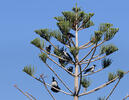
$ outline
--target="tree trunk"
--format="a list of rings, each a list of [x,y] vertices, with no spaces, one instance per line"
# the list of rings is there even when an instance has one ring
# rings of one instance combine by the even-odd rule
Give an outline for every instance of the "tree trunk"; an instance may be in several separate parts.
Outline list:
[[[74,86],[75,92],[74,100],[78,100],[78,96],[76,94],[78,91],[78,62],[77,64],[78,59],[78,55],[77,54],[76,59],[75,72]],[[77,24],[76,27],[76,47],[78,47],[78,37]],[[77,20],[77,13],[76,15],[76,22]]]

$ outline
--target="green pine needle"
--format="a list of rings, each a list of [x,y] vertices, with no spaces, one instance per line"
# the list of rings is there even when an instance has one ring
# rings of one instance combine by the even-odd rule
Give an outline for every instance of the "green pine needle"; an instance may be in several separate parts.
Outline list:
[[[38,38],[37,38],[33,40],[32,39],[31,44],[32,44],[37,47],[39,48],[43,47],[41,45],[40,39]]]
[[[91,82],[90,80],[83,77],[81,83],[81,84],[84,88],[88,88],[90,86]]]
[[[65,21],[65,20],[64,16],[57,16],[59,17],[54,17],[54,19],[56,19],[58,21]]]
[[[111,44],[107,45],[104,45],[106,46],[102,45],[101,48],[100,54],[104,54],[105,52],[106,55],[110,55],[111,54],[118,50],[119,49],[115,46]]]
[[[38,30],[35,30],[36,34],[40,35],[40,37],[41,37],[47,41],[50,41],[51,37],[51,35],[52,31],[48,29],[42,29]]]
[[[91,37],[91,42],[93,43],[97,43],[101,40],[102,34],[102,32],[100,31],[96,31],[95,30],[94,35],[95,36]]]
[[[113,24],[107,23],[101,23],[99,27],[99,31],[104,32],[106,32],[109,28],[113,26]]]
[[[66,34],[70,31],[71,27],[71,25],[69,21],[61,21],[57,23],[57,25],[62,33],[65,34]]]
[[[29,66],[25,66],[23,70],[23,72],[27,73],[28,75],[33,76],[35,71],[34,70],[34,66],[32,69],[31,65]]]
[[[40,54],[39,56],[44,63],[46,63],[47,57],[48,56],[44,53]]]
[[[109,29],[104,36],[104,40],[108,41],[112,39],[119,30],[119,28],[109,28]]]
[[[104,58],[102,61],[102,67],[105,68],[106,68],[111,65],[112,61],[112,60],[108,58],[109,59]]]
[[[110,81],[117,77],[117,75],[113,73],[110,72],[108,76],[108,81]]]
[[[119,76],[120,80],[124,75],[124,71],[120,70],[117,71],[117,76]]]
[[[66,37],[67,36],[62,34],[58,31],[53,31],[52,36],[56,39],[63,44],[67,44],[68,40]]]

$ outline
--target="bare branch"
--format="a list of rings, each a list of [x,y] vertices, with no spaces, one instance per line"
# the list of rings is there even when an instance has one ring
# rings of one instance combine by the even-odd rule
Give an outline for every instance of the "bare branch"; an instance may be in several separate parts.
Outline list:
[[[92,43],[88,46],[86,46],[79,49],[85,49],[90,47],[94,44]]]
[[[49,90],[46,85],[43,75],[40,75],[40,79],[41,78],[44,85],[46,89],[50,95],[53,99],[53,100],[57,100],[55,98]]]
[[[30,100],[34,100],[30,97],[28,97],[30,96],[25,93],[19,88],[17,87],[19,86],[15,85],[13,86],[18,90]]]
[[[34,96],[27,92],[26,93],[26,94],[33,98],[35,100],[37,100]]]
[[[89,65],[93,56],[94,56],[97,46],[97,43],[96,45],[93,52],[89,61],[88,62],[88,63],[84,68],[79,74],[79,76],[81,72],[82,73]]]
[[[57,48],[50,40],[49,42],[56,50]]]
[[[80,63],[91,53],[94,48],[96,48],[105,42],[106,41],[102,41],[102,42],[98,44],[91,48],[91,49],[86,56],[84,56],[80,62],[78,63]]]
[[[81,63],[88,55],[89,57],[89,54],[93,51],[94,47],[88,52],[88,54],[83,57],[79,63]]]
[[[90,40],[89,42],[84,44],[85,45],[80,46],[79,49],[80,49],[86,46],[90,43],[92,42]]]
[[[120,77],[117,77],[113,79],[112,80],[105,83],[96,88],[89,91],[85,93],[80,94],[79,96],[82,96],[87,95],[96,91],[105,87],[113,82],[119,78]],[[128,71],[123,74],[125,74],[129,73],[129,71]]]
[[[71,41],[74,47],[75,47],[75,44],[71,38]]]
[[[103,56],[93,60],[90,61],[93,62],[94,62],[98,60],[102,59],[106,57],[106,55]],[[87,64],[88,62],[89,61],[80,63],[81,64]]]
[[[119,83],[120,81],[120,79],[119,79],[115,86],[113,88],[110,93],[107,97],[106,100],[110,99],[109,98],[112,94]]]
[[[127,96],[126,96],[121,100],[126,100],[129,96],[128,94]]]

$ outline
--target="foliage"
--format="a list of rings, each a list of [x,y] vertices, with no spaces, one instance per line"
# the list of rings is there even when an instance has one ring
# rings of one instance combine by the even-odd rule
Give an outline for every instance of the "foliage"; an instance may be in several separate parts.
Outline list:
[[[118,76],[114,73],[112,73],[110,72],[108,76],[108,81],[110,81],[117,77]]]
[[[41,60],[45,63],[46,63],[47,57],[48,56],[44,53],[41,53],[39,56]]]
[[[88,88],[90,86],[91,82],[90,80],[84,77],[83,76],[81,83],[81,84],[84,88]]]
[[[36,34],[40,35],[40,37],[41,37],[47,41],[50,41],[52,35],[50,34],[53,32],[48,29],[41,29],[39,30],[35,30]]]
[[[119,76],[120,80],[124,75],[124,71],[120,70],[117,71],[117,76]]]
[[[107,55],[109,55],[113,53],[119,49],[115,46],[111,44],[107,45],[105,45],[101,46],[101,49],[100,54],[104,54],[105,53]]]
[[[112,39],[119,30],[119,28],[109,28],[105,34],[104,36],[104,40],[108,41]]]
[[[32,68],[30,64],[29,66],[25,66],[23,70],[23,72],[27,73],[28,75],[33,76],[35,71],[34,72],[34,67]]]
[[[112,60],[108,58],[109,59],[104,58],[102,61],[102,67],[105,68],[106,68],[111,65],[112,61]]]
[[[31,44],[32,44],[37,47],[39,48],[43,47],[41,46],[41,42],[39,38],[37,38],[33,40],[32,39]]]
[[[91,37],[91,42],[95,44],[96,43],[100,41],[102,36],[102,32],[100,31],[96,31],[95,30],[94,35],[95,36]]]

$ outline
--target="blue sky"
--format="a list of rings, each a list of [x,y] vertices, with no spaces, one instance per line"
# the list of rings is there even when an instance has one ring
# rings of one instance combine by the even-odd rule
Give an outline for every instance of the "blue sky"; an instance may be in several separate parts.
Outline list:
[[[30,64],[35,66],[37,71],[37,75],[43,73],[48,75],[48,84],[51,80],[51,73],[39,59],[38,54],[40,53],[39,50],[30,44],[30,41],[37,37],[39,37],[33,31],[37,29],[44,28],[57,29],[56,22],[52,17],[60,16],[62,11],[66,11],[71,10],[72,7],[75,6],[75,0],[0,0],[0,35],[1,33],[0,42],[0,68],[1,68],[0,72],[0,76],[1,80],[0,87],[1,92],[0,96],[1,100],[27,100],[27,98],[25,97],[14,88],[13,85],[16,84],[25,91],[27,91],[37,97],[37,100],[43,100],[41,99],[51,100],[47,92],[41,84],[24,73],[22,71],[23,67]],[[125,71],[129,70],[129,63],[128,59],[129,53],[128,54],[129,48],[128,44],[129,42],[129,14],[128,12],[129,8],[128,3],[129,5],[129,0],[77,0],[78,4],[82,9],[88,13],[93,11],[95,14],[92,20],[93,20],[95,24],[94,28],[87,29],[80,34],[80,39],[82,40],[90,38],[87,34],[91,34],[95,31],[91,29],[97,29],[98,25],[103,22],[108,22],[114,24],[114,27],[119,27],[119,31],[115,38],[109,42],[115,44],[119,49],[119,51],[113,54],[112,58],[114,63],[107,69],[103,72],[98,73],[98,75],[93,75],[93,79],[96,83],[97,86],[108,80],[107,79],[108,72],[112,72],[118,70],[116,69],[121,69]],[[116,89],[114,94],[112,96],[111,100],[121,100],[129,91],[129,75],[126,75],[121,81],[119,85]],[[80,98],[80,100],[88,100],[86,99],[93,100],[97,100],[97,97],[102,96],[107,96],[107,93],[109,93],[110,89],[113,84],[95,93],[93,93],[84,97]],[[61,99],[63,100],[72,98],[68,96],[63,96],[62,92],[61,94],[55,94],[55,97],[57,97],[57,100]],[[69,79],[69,77],[64,75],[66,74],[60,72],[62,78]],[[91,89],[96,86],[92,85]],[[68,84],[73,85],[69,81]],[[49,63],[53,66],[53,63]]]

